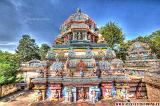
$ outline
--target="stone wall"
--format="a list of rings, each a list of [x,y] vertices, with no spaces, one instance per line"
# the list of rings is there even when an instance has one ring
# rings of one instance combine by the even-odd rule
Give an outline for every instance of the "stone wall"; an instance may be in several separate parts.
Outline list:
[[[148,96],[148,100],[151,102],[160,102],[160,88],[156,86],[148,84],[146,84]]]
[[[6,85],[0,86],[0,97],[2,97],[9,94],[14,92],[20,89],[20,87],[19,87],[15,84],[10,84]]]
[[[145,83],[146,81],[146,86],[147,90],[148,100],[152,102],[160,102],[160,75],[159,74],[151,73],[150,75],[146,75],[144,78]]]

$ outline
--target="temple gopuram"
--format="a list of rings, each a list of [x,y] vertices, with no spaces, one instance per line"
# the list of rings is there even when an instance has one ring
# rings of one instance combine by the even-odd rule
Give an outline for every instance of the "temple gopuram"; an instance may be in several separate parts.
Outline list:
[[[156,55],[152,55],[151,51],[147,45],[139,42],[137,42],[130,47],[128,54],[127,60],[128,61],[124,62],[120,59],[116,58],[115,51],[108,47],[101,34],[99,34],[97,30],[96,23],[86,14],[82,13],[79,8],[75,13],[70,16],[60,27],[60,34],[56,38],[50,50],[47,54],[46,58],[46,62],[43,66],[43,70],[39,72],[39,74],[36,78],[32,78],[33,88],[37,95],[37,100],[46,100],[68,102],[72,102],[85,101],[95,103],[101,100],[113,99],[117,99],[128,100],[134,98],[147,98],[147,92],[146,85],[143,79],[147,71],[151,69],[159,67],[159,63],[156,59]]]

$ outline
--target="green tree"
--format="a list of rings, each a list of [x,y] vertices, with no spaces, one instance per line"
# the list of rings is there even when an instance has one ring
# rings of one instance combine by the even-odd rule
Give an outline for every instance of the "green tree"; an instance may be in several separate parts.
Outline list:
[[[127,55],[126,51],[127,53],[127,48],[125,48],[124,37],[122,30],[116,23],[112,22],[108,22],[105,26],[101,27],[99,31],[105,39],[107,43],[107,45],[115,50],[117,58],[122,58],[120,59],[125,60],[126,58],[126,53]]]
[[[148,36],[149,41],[149,45],[152,50],[153,53],[156,53],[158,58],[160,58],[160,30],[153,32],[152,34]]]
[[[40,53],[41,60],[44,60],[47,53],[50,48],[47,44],[42,44],[39,50],[39,55]]]
[[[17,54],[13,54],[6,52],[4,52],[0,51],[0,84],[2,85],[15,82],[16,81],[16,77],[18,70],[19,65],[18,62],[19,58],[18,58]]]
[[[21,40],[20,38],[19,44],[17,48],[16,52],[19,56],[20,57],[20,61],[29,61],[33,59],[40,59],[39,52],[39,48],[35,41],[35,39],[33,39],[28,35],[23,35]]]
[[[124,36],[122,30],[118,25],[113,22],[110,22],[105,25],[106,26],[101,27],[99,31],[105,39],[106,40],[109,47],[113,48],[115,44],[123,44],[124,38]]]

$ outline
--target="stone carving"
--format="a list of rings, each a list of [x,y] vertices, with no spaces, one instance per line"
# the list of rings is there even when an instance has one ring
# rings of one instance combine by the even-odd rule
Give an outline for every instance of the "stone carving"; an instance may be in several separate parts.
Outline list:
[[[73,49],[71,48],[68,53],[68,57],[70,58],[74,58],[76,55]]]
[[[44,76],[44,72],[40,69],[41,70],[37,70],[39,71],[38,76],[39,78],[43,78]]]
[[[64,51],[61,49],[59,53],[57,54],[57,58],[64,58]]]
[[[59,59],[56,59],[56,62],[55,62],[51,65],[50,70],[54,70],[56,72],[56,76],[62,76],[62,71],[64,66],[62,62],[59,61]]]
[[[46,58],[50,58],[48,59],[53,58],[57,55],[56,54],[53,50],[53,53],[52,51],[48,51],[46,57]]]
[[[105,57],[105,54],[103,50],[102,49],[101,47],[100,50],[98,52],[98,57]]]
[[[121,92],[121,96],[122,98],[126,98],[127,92],[127,90],[123,87],[122,86]]]
[[[115,51],[110,48],[108,48],[105,53],[105,57],[108,58],[115,58],[116,56]]]
[[[65,64],[65,68],[66,76],[71,77],[73,76],[73,73],[70,68],[71,64],[70,60],[69,59],[68,57],[67,60]]]
[[[107,62],[103,56],[102,61],[99,62],[99,69],[101,70],[102,74],[102,75],[106,73],[106,70],[107,72],[110,68],[108,61]]]
[[[86,67],[86,65],[83,61],[82,58],[79,63],[77,65],[77,71],[81,72],[80,73],[80,76],[83,77],[84,76],[84,72]]]
[[[93,58],[94,54],[91,49],[88,48],[85,55],[86,58]]]

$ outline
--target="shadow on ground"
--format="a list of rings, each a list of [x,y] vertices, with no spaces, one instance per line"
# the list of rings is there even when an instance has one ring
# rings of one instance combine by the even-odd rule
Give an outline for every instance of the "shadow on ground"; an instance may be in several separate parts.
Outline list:
[[[55,102],[45,101],[41,102],[37,102],[33,103],[30,105],[28,106],[115,106],[115,102],[124,102],[120,100],[102,100],[96,103],[96,104],[85,102],[70,103]]]

